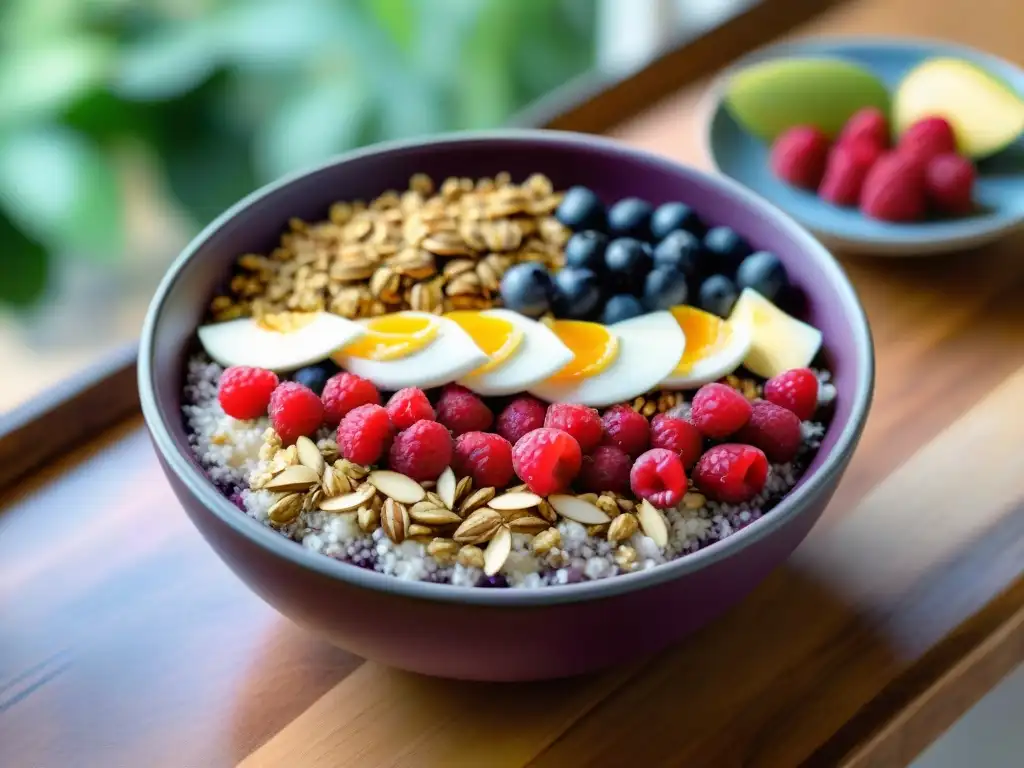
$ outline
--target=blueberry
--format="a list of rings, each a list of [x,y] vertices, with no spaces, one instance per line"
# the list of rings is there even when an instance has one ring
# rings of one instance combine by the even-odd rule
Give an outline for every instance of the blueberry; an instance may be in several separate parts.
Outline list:
[[[594,230],[588,230],[572,235],[565,247],[566,266],[590,269],[596,272],[603,271],[605,252],[608,243],[607,235]]]
[[[671,267],[657,267],[648,274],[645,282],[644,299],[644,305],[649,311],[665,310],[678,305],[685,304],[688,296],[688,288],[686,277],[682,272]]]
[[[628,275],[640,272],[646,273],[650,267],[649,249],[641,241],[631,238],[617,238],[610,242],[605,253],[605,263],[609,271]]]
[[[728,277],[719,274],[708,277],[701,286],[699,291],[698,304],[701,309],[724,318],[729,316],[738,297],[735,285]]]
[[[758,251],[745,258],[737,271],[736,283],[739,289],[751,288],[773,302],[777,301],[782,291],[788,284],[788,278],[785,268],[779,260],[773,253],[766,251]]]
[[[672,232],[681,229],[689,232],[699,237],[705,233],[706,227],[693,209],[689,206],[681,202],[670,202],[663,204],[656,209],[652,215],[650,225],[650,230],[653,238],[658,241],[662,240]]]
[[[575,231],[591,229],[604,230],[606,223],[606,216],[604,207],[597,195],[591,189],[581,186],[572,186],[565,194],[555,213],[555,217],[567,227]]]
[[[611,233],[621,237],[632,237],[647,241],[650,237],[649,225],[653,209],[651,204],[639,198],[629,197],[621,200],[611,207],[608,213],[608,226]]]
[[[501,282],[501,296],[506,307],[529,317],[539,317],[549,310],[552,285],[551,277],[542,265],[532,262],[526,262],[511,267],[505,274]]]
[[[602,324],[609,325],[638,316],[644,313],[644,309],[640,301],[635,297],[629,294],[619,294],[612,297],[606,302],[601,319]]]
[[[584,319],[592,314],[601,301],[601,290],[597,275],[589,269],[565,267],[554,276],[553,308],[557,317],[573,319]]]
[[[731,228],[719,226],[708,230],[703,239],[704,248],[707,252],[709,265],[713,271],[730,274],[734,274],[742,260],[751,253],[751,246]]]
[[[293,375],[293,380],[302,384],[314,391],[317,395],[321,394],[326,383],[329,378],[340,370],[332,361],[325,361],[320,364],[299,369]]]
[[[659,267],[666,266],[675,268],[690,277],[694,276],[698,271],[701,261],[702,245],[696,236],[690,232],[680,229],[672,232],[662,239],[654,249],[653,254],[654,266]]]

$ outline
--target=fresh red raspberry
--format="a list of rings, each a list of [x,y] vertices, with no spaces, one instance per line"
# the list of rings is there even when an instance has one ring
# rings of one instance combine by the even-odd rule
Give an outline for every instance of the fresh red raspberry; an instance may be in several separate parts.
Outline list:
[[[324,406],[326,423],[330,426],[336,426],[351,411],[359,406],[367,404],[380,405],[380,394],[372,382],[347,372],[343,372],[335,375],[326,382],[321,396]]]
[[[658,414],[652,420],[650,432],[651,443],[652,447],[666,449],[678,454],[685,468],[690,469],[699,458],[703,449],[703,439],[699,430],[691,423],[683,419],[670,416],[666,414]]]
[[[311,389],[297,382],[283,382],[272,393],[269,403],[269,412],[271,424],[285,445],[295,442],[299,436],[309,436],[316,432],[323,422],[324,410],[321,400]]]
[[[560,429],[575,438],[584,453],[588,453],[600,444],[603,434],[603,428],[601,419],[596,410],[582,405],[555,403],[548,407],[544,421],[544,427]]]
[[[699,460],[694,471],[694,484],[709,498],[723,503],[740,504],[751,500],[763,490],[769,471],[768,459],[761,450],[753,446],[737,444],[722,444],[711,448]]]
[[[649,501],[654,507],[663,508],[673,507],[681,501],[687,489],[687,481],[684,468],[679,456],[675,452],[660,448],[652,448],[640,456],[633,465],[630,475],[630,484],[634,495]]]
[[[861,191],[860,210],[864,215],[880,220],[894,222],[914,222],[924,217],[926,209],[925,174],[926,161],[912,153],[893,151],[882,155],[872,166],[868,172]]]
[[[853,114],[846,123],[837,139],[837,144],[842,144],[867,140],[877,146],[879,150],[888,149],[890,142],[890,133],[887,120],[883,112],[875,107],[865,107]]]
[[[606,492],[625,493],[629,487],[632,460],[629,455],[617,446],[611,445],[600,445],[592,453],[583,457],[581,469],[576,484],[582,491],[599,493]]]
[[[830,145],[828,137],[814,126],[794,126],[777,137],[771,149],[770,162],[772,170],[778,177],[795,186],[813,190],[817,188],[823,176]]]
[[[496,431],[513,445],[523,436],[529,432],[542,427],[546,413],[547,406],[543,402],[528,396],[522,396],[515,399],[505,407],[499,415],[496,422]]]
[[[974,208],[973,193],[976,174],[975,166],[970,160],[955,153],[947,153],[934,156],[927,165],[925,178],[926,192],[930,204],[938,211],[946,214],[959,215],[968,213]]]
[[[690,419],[702,434],[708,437],[719,439],[731,435],[747,423],[751,413],[751,406],[748,400],[736,390],[724,384],[718,383],[710,383],[701,387],[693,396]]]
[[[493,414],[478,396],[464,387],[454,384],[449,384],[444,387],[437,403],[437,421],[447,427],[456,436],[473,431],[487,431],[493,421]]]
[[[795,457],[803,441],[800,419],[792,412],[781,406],[763,400],[754,402],[750,421],[733,438],[738,442],[746,443],[761,449],[772,463],[787,463]]]
[[[266,415],[272,394],[279,384],[278,376],[269,370],[245,366],[232,366],[223,371],[219,380],[218,399],[225,413],[234,418],[242,420],[250,420]]]
[[[626,405],[616,405],[606,410],[601,418],[604,434],[604,443],[618,447],[632,458],[635,458],[648,448],[650,436],[650,426],[645,417]]]
[[[926,161],[937,155],[956,152],[956,141],[954,132],[952,127],[946,119],[937,116],[924,118],[916,122],[907,129],[900,138],[897,146],[898,152],[917,155]]]
[[[339,424],[337,432],[337,443],[342,456],[350,461],[363,465],[371,465],[377,463],[388,450],[394,435],[394,430],[385,408],[377,404],[370,403],[358,406],[347,413]]]
[[[566,490],[581,468],[582,454],[576,439],[562,430],[542,427],[529,432],[517,441],[513,449],[513,464],[516,475],[536,494],[544,496]]]
[[[453,448],[451,435],[443,425],[431,420],[420,420],[396,436],[388,452],[388,463],[390,468],[420,482],[436,479],[452,461]]]
[[[835,146],[830,154],[824,177],[818,189],[818,195],[825,200],[839,206],[856,206],[859,201],[865,179],[874,164],[883,153],[884,149],[870,139],[853,139]]]
[[[789,410],[796,414],[802,421],[812,418],[818,406],[819,380],[809,368],[800,368],[787,371],[770,378],[764,385],[764,396],[766,400]]]
[[[398,430],[407,429],[420,420],[434,421],[434,411],[426,395],[420,388],[404,388],[394,393],[387,403],[386,408],[393,426]]]
[[[471,475],[475,487],[489,487],[502,488],[509,484],[514,474],[511,443],[500,435],[483,432],[468,432],[461,435],[455,440],[452,464],[453,469],[458,476]]]

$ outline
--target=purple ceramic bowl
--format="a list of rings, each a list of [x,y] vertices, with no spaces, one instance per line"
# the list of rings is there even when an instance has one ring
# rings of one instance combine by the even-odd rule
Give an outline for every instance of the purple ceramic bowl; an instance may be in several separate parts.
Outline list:
[[[506,131],[451,135],[419,141],[385,144],[357,151],[261,189],[230,209],[201,233],[169,269],[153,300],[140,341],[139,376],[142,409],[164,470],[190,518],[217,553],[260,597],[292,620],[355,654],[386,664],[431,675],[478,680],[520,680],[554,678],[592,671],[663,648],[716,617],[745,596],[802,541],[827,505],[859,439],[870,405],[874,380],[872,343],[865,315],[847,278],[827,251],[792,219],[738,184],[602,138],[546,131]],[[540,170],[560,188],[583,183],[608,200],[635,195],[656,203],[677,199],[692,203],[709,223],[730,225],[758,247],[776,252],[808,298],[807,320],[822,330],[838,396],[834,418],[820,452],[796,488],[768,515],[721,542],[654,569],[598,581],[532,590],[470,588],[406,581],[348,565],[310,551],[243,514],[208,481],[189,448],[180,408],[185,360],[208,301],[239,253],[271,250],[290,217],[317,220],[335,199],[370,198],[388,188],[402,188],[412,173],[477,177],[508,170],[517,178]]]

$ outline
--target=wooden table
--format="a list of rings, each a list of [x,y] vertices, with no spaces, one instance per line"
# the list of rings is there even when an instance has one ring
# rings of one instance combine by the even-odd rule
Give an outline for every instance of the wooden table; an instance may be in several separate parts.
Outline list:
[[[227,571],[186,520],[163,480],[137,415],[100,434],[98,428],[133,407],[131,368],[117,367],[94,388],[71,392],[63,406],[20,413],[0,445],[0,602],[0,766],[15,768],[175,766],[653,766],[894,766],[906,763],[1024,657],[1024,363],[1024,238],[981,252],[917,263],[844,259],[869,312],[878,349],[878,397],[860,448],[827,515],[789,562],[732,612],[672,650],[595,677],[542,685],[480,685],[432,680],[383,668],[326,645],[274,614]],[[841,5],[799,29],[798,34],[884,32],[930,34],[974,44],[1022,62],[1018,28],[1004,22],[1015,0],[859,0]],[[624,140],[696,163],[694,107],[704,86],[699,83],[613,131]],[[69,444],[93,437],[11,488],[14,474],[50,454],[45,445],[55,431]],[[748,25],[734,30],[747,45],[757,37]]]

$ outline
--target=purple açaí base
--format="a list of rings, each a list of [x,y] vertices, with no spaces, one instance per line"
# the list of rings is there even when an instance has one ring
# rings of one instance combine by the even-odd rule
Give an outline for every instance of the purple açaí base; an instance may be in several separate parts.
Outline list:
[[[604,140],[549,132],[514,132],[499,134],[458,136],[355,153],[304,175],[289,178],[244,200],[203,232],[171,269],[151,307],[140,349],[140,390],[146,419],[166,473],[189,516],[215,550],[254,591],[288,617],[358,655],[431,675],[486,680],[528,680],[578,674],[663,648],[736,603],[791,553],[818,519],[849,460],[866,418],[873,382],[870,337],[862,311],[840,268],[817,242],[773,208],[734,184]],[[807,297],[806,319],[824,332],[827,359],[839,394],[833,421],[821,448],[797,488],[768,515],[720,543],[650,571],[594,582],[534,590],[488,590],[404,581],[334,561],[296,545],[244,515],[207,481],[190,451],[180,412],[184,362],[208,300],[239,253],[270,251],[291,217],[318,220],[334,200],[374,197],[387,188],[402,189],[413,172],[435,176],[492,176],[501,170],[521,179],[535,171],[545,172],[558,187],[586,184],[608,201],[635,194],[654,203],[678,199],[691,203],[709,223],[731,225],[758,247],[776,252]]]

